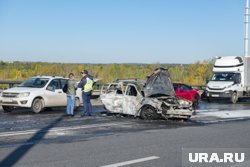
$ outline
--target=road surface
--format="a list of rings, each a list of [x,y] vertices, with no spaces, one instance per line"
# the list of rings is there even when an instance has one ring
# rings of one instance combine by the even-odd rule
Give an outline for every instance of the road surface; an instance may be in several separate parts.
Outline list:
[[[231,104],[227,102],[219,103],[210,103],[202,102],[191,120],[187,121],[175,120],[162,120],[146,121],[132,117],[117,116],[105,114],[103,107],[98,101],[93,101],[94,105],[95,116],[81,118],[79,110],[74,118],[64,117],[65,108],[57,108],[50,111],[45,111],[39,114],[34,114],[29,110],[20,110],[9,113],[3,113],[0,108],[0,166],[43,167],[53,166],[58,167],[66,166],[87,167],[100,167],[104,166],[109,167],[125,166],[136,167],[169,167],[182,166],[182,149],[189,148],[250,148],[250,104],[248,101],[235,104]],[[243,164],[249,166],[249,160]]]

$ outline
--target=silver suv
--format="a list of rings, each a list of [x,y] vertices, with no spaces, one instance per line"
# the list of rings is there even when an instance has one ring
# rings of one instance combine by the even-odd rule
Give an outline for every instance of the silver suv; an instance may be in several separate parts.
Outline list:
[[[15,108],[19,107],[30,108],[34,113],[38,113],[47,107],[59,107],[66,106],[67,98],[65,94],[62,89],[66,83],[68,79],[66,78],[55,76],[36,76],[26,80],[16,87],[8,89],[2,92],[0,98],[0,104],[5,112],[12,112]],[[82,102],[81,91],[82,90],[78,89],[75,101],[75,110],[79,107]]]

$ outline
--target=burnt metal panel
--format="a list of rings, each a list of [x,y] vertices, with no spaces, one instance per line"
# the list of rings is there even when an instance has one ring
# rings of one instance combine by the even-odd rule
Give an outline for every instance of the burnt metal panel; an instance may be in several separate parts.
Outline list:
[[[174,96],[175,94],[175,93],[172,82],[170,78],[170,75],[167,69],[162,68],[158,68],[160,69],[156,69],[147,79],[146,84],[144,91],[145,95],[146,96],[150,97],[148,96],[161,95]]]

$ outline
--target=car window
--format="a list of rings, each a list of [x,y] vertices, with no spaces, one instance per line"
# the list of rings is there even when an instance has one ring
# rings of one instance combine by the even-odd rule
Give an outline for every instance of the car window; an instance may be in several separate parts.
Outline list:
[[[54,89],[61,89],[60,80],[59,79],[55,79],[53,80],[52,80],[48,86],[48,87],[52,87]]]
[[[137,96],[137,91],[135,87],[136,86],[130,85],[128,85],[126,93],[126,95],[131,96]]]
[[[186,85],[181,85],[181,88],[184,90],[192,90],[192,88],[190,86]]]
[[[241,75],[242,74],[238,73],[236,75],[235,73],[235,77],[234,80],[238,83],[242,82],[241,81]]]
[[[175,91],[178,87],[178,85],[177,84],[173,84],[174,89]]]
[[[230,73],[227,72],[223,73],[215,73],[212,78],[211,80],[214,81],[234,81],[235,73]]]
[[[116,89],[117,85],[110,85],[110,86],[108,89],[109,94],[111,92],[116,92]]]
[[[117,84],[110,84],[112,85],[105,86],[102,88],[105,92],[106,93],[122,94],[123,94],[123,89],[121,85]]]
[[[63,88],[67,82],[69,80],[65,79],[60,79],[61,83],[61,88]]]

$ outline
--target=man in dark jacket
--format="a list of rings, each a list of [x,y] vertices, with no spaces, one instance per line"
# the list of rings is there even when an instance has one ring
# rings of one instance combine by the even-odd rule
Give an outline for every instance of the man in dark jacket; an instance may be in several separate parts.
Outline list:
[[[78,85],[79,88],[82,88],[82,97],[84,105],[84,112],[80,115],[82,116],[86,115],[91,116],[92,114],[92,105],[90,99],[93,88],[93,82],[94,84],[93,77],[90,75],[89,75],[87,70],[84,70],[80,73],[82,74],[82,78],[79,84]]]

